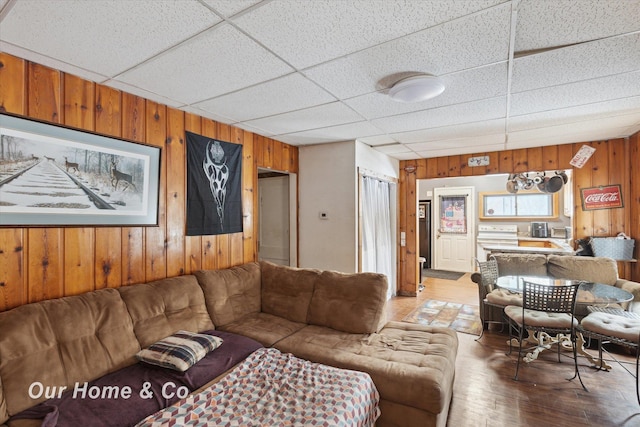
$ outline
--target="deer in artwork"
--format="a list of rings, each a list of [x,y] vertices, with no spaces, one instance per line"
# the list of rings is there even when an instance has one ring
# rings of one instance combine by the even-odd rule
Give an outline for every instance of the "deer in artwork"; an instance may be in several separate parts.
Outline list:
[[[76,172],[79,172],[79,167],[78,163],[73,162],[69,162],[66,156],[64,157],[65,161],[65,164],[66,170],[68,173],[71,168],[71,170],[75,169]]]
[[[55,162],[55,158],[49,157],[45,155],[46,156],[44,156],[47,161],[51,161]]]
[[[32,155],[32,160],[38,161],[40,158],[41,157],[38,157],[33,154]]]
[[[116,191],[119,181],[123,181],[126,183],[125,190],[130,186],[132,186],[134,190],[138,191],[133,181],[132,176],[121,171],[117,170],[117,160],[111,160],[111,182],[114,189]]]

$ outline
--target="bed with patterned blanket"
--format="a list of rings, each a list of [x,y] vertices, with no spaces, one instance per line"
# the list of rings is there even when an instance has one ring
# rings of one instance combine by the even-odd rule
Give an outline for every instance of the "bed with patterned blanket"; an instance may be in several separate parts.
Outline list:
[[[272,348],[262,348],[257,350],[220,381],[198,393],[188,397],[144,419],[137,425],[146,427],[223,425],[228,426],[295,426],[302,425],[313,426],[320,425],[343,426],[373,426],[380,413],[378,406],[379,394],[373,382],[367,373],[336,368],[306,361]]]

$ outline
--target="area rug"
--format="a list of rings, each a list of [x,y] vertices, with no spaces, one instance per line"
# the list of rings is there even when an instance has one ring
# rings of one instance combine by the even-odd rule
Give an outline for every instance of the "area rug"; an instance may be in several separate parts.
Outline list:
[[[458,280],[466,273],[462,272],[458,272],[445,270],[429,269],[423,269],[423,277],[429,277],[448,280]]]
[[[480,334],[482,326],[479,314],[479,306],[433,300],[427,300],[419,307],[414,310],[402,320],[406,322],[436,326],[442,326],[449,327],[459,332],[478,335]]]

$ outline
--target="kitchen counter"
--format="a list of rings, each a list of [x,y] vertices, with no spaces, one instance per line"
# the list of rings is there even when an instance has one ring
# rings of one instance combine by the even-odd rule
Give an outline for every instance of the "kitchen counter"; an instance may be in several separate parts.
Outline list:
[[[513,245],[487,244],[480,244],[487,252],[492,253],[500,252],[505,253],[524,253],[566,255],[574,255],[575,252],[571,246],[563,239],[543,238],[535,238],[522,236],[518,236],[518,241],[526,243],[521,243],[517,246]],[[527,245],[527,242],[547,244],[553,247],[531,246]]]

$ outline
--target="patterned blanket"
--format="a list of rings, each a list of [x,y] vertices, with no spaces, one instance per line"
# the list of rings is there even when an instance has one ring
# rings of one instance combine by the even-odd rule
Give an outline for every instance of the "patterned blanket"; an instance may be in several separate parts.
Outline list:
[[[173,405],[150,416],[137,425],[146,427],[191,426],[373,426],[380,413],[378,406],[379,394],[369,375],[365,373],[335,368],[306,361],[272,348],[262,348],[257,350],[222,380],[196,395],[189,396]]]

